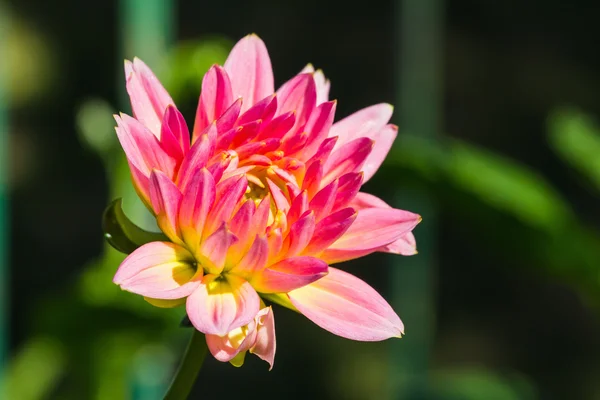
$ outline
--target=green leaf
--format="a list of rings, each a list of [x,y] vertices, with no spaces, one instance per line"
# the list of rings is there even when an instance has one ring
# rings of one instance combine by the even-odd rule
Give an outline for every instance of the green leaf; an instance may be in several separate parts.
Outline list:
[[[124,213],[122,209],[122,199],[118,198],[111,203],[104,212],[103,219],[103,229],[105,237],[109,244],[117,250],[125,254],[129,254],[144,244],[155,241],[170,241],[163,233],[151,232],[144,230],[133,223],[129,219]]]
[[[600,188],[600,156],[600,128],[595,120],[587,115],[575,109],[560,109],[553,112],[550,116],[548,126],[550,143],[554,149],[563,160],[569,163],[581,173],[585,175],[595,184],[597,188]]]
[[[541,174],[519,162],[456,139],[446,138],[434,141],[407,135],[398,138],[398,146],[391,151],[387,165],[409,167],[435,183],[448,182],[463,191],[476,196],[491,207],[512,214],[528,225],[550,231],[558,231],[575,218],[569,205],[561,195]]]

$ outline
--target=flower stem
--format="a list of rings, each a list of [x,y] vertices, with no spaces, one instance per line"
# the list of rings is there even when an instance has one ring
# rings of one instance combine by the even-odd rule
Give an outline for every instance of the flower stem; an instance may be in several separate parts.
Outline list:
[[[205,358],[207,354],[207,347],[204,335],[195,329],[193,329],[193,333],[178,370],[163,400],[186,400],[196,380]]]

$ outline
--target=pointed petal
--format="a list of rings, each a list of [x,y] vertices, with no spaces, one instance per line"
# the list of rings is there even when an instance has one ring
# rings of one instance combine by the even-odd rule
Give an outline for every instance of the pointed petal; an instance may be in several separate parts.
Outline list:
[[[257,328],[256,326],[257,334],[254,346],[250,348],[250,352],[256,355],[263,360],[269,363],[270,367],[270,371],[273,367],[274,359],[276,348],[275,328],[273,311],[271,307],[266,307],[260,310],[256,318]]]
[[[323,184],[326,184],[346,173],[359,172],[367,159],[373,148],[374,142],[368,138],[358,138],[342,146],[338,149],[332,152],[324,166],[324,173]]]
[[[135,117],[157,137],[160,137],[161,122],[167,106],[174,103],[168,93],[147,65],[137,58],[134,58],[133,64],[129,61],[125,62],[126,87],[128,92]]]
[[[294,306],[309,319],[324,329],[344,338],[361,341],[379,341],[394,337],[400,337],[403,333],[404,327],[399,317],[377,291],[358,278],[340,270],[330,267],[328,275],[309,285],[291,292],[288,295]]]
[[[299,74],[282,85],[277,91],[278,101],[278,114],[282,114],[291,111],[295,111],[295,129],[306,124],[308,118],[315,108],[316,98],[316,93],[315,86],[312,74]],[[296,130],[292,128],[292,133]]]
[[[232,330],[248,324],[253,320],[260,308],[260,297],[248,282],[241,278],[233,275],[227,275],[220,277],[213,275],[208,275],[203,278],[202,284],[188,297],[186,304],[187,314],[195,328],[204,333],[223,336]]]
[[[220,118],[224,113],[233,103],[233,97],[231,83],[226,71],[222,67],[214,64],[203,77],[202,86],[199,102],[197,109],[193,132],[195,137],[199,135],[206,127]]]
[[[268,243],[266,237],[256,236],[249,250],[245,253],[241,259],[230,271],[231,273],[245,278],[250,279],[255,272],[263,269],[266,265],[268,254]]]
[[[302,253],[306,255],[314,255],[318,254],[329,247],[333,243],[341,237],[351,226],[355,220],[357,214],[353,208],[347,208],[336,212],[324,218],[316,225],[314,233],[310,243]]]
[[[231,51],[224,65],[225,69],[229,75],[231,83],[234,98],[241,97],[245,100],[241,111],[249,109],[252,105],[274,92],[274,84],[273,73],[270,60],[267,49],[263,41],[257,35],[248,35],[237,43]]]
[[[229,222],[233,216],[233,212],[247,189],[248,183],[244,175],[238,175],[230,178],[218,184],[216,198],[214,205],[211,211],[203,233],[204,237],[213,233],[216,229],[220,227],[223,222]]]
[[[272,199],[276,206],[277,210],[283,212],[284,214],[288,212],[290,205],[286,197],[282,191],[274,182],[267,178],[267,184],[269,188]]]
[[[366,208],[358,211],[358,216],[352,225],[343,236],[338,239],[331,247],[336,249],[359,250],[375,249],[392,243],[411,230],[420,222],[421,218],[419,215],[403,210],[388,208]]]
[[[217,121],[217,129],[219,133],[225,132],[233,128],[239,116],[243,102],[243,98],[239,98],[233,102],[233,103],[221,116]]]
[[[184,155],[189,151],[190,145],[190,138],[188,128],[183,116],[173,105],[169,105],[166,110],[162,123],[160,140],[162,148],[172,157],[180,163]]]
[[[181,244],[178,217],[182,197],[181,193],[175,184],[162,172],[154,170],[150,177],[150,200],[157,219],[158,226],[173,242]]]
[[[331,214],[332,209],[335,201],[338,190],[338,181],[337,179],[332,182],[319,191],[313,198],[310,202],[309,209],[313,210],[315,214],[316,221],[319,221],[325,217]]]
[[[215,198],[215,183],[211,174],[204,168],[198,168],[189,181],[184,191],[178,218],[178,222],[181,230],[182,238],[194,252],[196,247],[200,242],[208,214],[213,205]]]
[[[292,128],[295,124],[296,118],[295,112],[292,111],[279,115],[275,118],[261,126],[261,132],[257,135],[256,140],[262,140],[272,138],[282,139]]]
[[[210,124],[194,143],[182,162],[178,172],[176,181],[179,187],[184,191],[193,173],[199,168],[206,166],[209,159],[211,157],[215,147],[215,143],[214,139],[217,134],[216,124]]]
[[[324,140],[327,138],[329,131],[333,123],[337,101],[331,101],[319,105],[311,114],[303,131],[308,132],[308,137],[305,145],[298,153],[298,158],[303,161],[309,160],[315,153]]]
[[[302,190],[305,190],[308,194],[309,198],[313,197],[319,190],[321,183],[323,175],[323,167],[321,161],[316,161],[309,165],[306,171],[304,179],[302,183]]]
[[[252,106],[241,116],[237,122],[237,124],[241,125],[261,119],[263,124],[269,122],[273,117],[277,109],[277,98],[275,93],[272,93]]]
[[[228,229],[224,222],[219,229],[218,229],[212,234],[201,244],[199,252],[196,255],[196,257],[205,269],[212,274],[220,274],[223,270],[227,254],[229,248],[237,239]]]
[[[247,250],[249,243],[253,238],[251,226],[256,207],[253,201],[246,200],[241,206],[230,221],[229,223],[229,227],[232,233],[238,238],[238,242],[236,244],[237,249],[229,249],[239,253]]]
[[[252,285],[258,292],[271,293],[285,293],[298,288],[302,287],[318,280],[327,274],[328,266],[325,262],[315,257],[304,256],[288,257],[265,269],[259,273],[255,273],[251,280]]]
[[[379,251],[395,254],[398,254],[408,256],[417,254],[416,243],[415,237],[412,232],[408,232],[402,236],[394,242],[389,244],[378,250]]]
[[[303,216],[305,212],[309,209],[308,202],[308,196],[306,191],[303,191],[297,195],[293,200],[289,210],[287,214],[287,220],[290,225],[294,224],[297,220]]]
[[[135,166],[140,172],[149,177],[150,173],[152,169],[158,169],[172,176],[176,163],[176,161],[163,150],[158,139],[137,120],[125,114],[118,116],[114,116],[117,123],[116,133],[129,162]]]
[[[389,121],[393,112],[393,106],[382,103],[365,108],[339,121],[333,125],[329,133],[329,137],[338,136],[339,138],[336,149],[347,143],[357,138],[364,137],[374,139],[374,135],[378,133]]]
[[[373,136],[374,144],[373,149],[367,158],[362,169],[365,175],[365,182],[369,180],[377,171],[385,159],[390,150],[397,135],[398,129],[396,125],[387,125]]]
[[[315,216],[312,210],[305,215],[293,224],[291,225],[289,234],[287,239],[289,242],[287,253],[288,256],[294,256],[301,253],[306,247],[312,239],[315,229]]]
[[[194,264],[194,258],[186,249],[176,244],[168,242],[151,242],[140,247],[133,252],[123,261],[114,277],[113,282],[125,290],[148,297],[158,299],[177,299],[188,296],[199,284],[197,278],[202,277],[201,269],[198,276]]]
[[[363,182],[363,173],[350,173],[344,175],[340,177],[337,191],[332,211],[336,211],[342,208],[347,207],[350,203],[357,195]]]

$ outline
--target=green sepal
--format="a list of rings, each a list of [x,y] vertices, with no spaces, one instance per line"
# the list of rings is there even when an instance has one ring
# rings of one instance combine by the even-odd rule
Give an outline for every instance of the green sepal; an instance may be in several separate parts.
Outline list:
[[[141,246],[147,243],[157,241],[170,241],[165,235],[161,233],[147,231],[139,227],[130,220],[124,213],[122,207],[122,198],[117,198],[109,205],[104,212],[102,225],[104,233],[104,237],[111,246],[122,253],[129,254]]]

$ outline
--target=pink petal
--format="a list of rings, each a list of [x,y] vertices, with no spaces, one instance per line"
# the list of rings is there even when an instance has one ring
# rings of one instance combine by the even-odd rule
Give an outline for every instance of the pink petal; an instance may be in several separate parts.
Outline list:
[[[219,361],[224,362],[228,362],[235,358],[240,353],[248,350],[256,340],[257,335],[256,324],[253,320],[247,327],[246,334],[243,327],[235,329],[223,336],[209,334],[205,335],[208,348],[212,355]]]
[[[254,104],[274,92],[274,83],[271,63],[266,46],[258,36],[254,35],[248,35],[237,43],[231,51],[224,65],[225,69],[229,75],[231,83],[234,98],[241,97],[245,100],[242,108],[242,112],[248,109]]]
[[[230,221],[229,223],[229,227],[232,233],[238,238],[238,242],[236,244],[237,249],[230,249],[238,253],[247,250],[249,243],[253,238],[251,225],[254,218],[256,207],[253,201],[247,200],[241,206]]]
[[[259,273],[254,274],[251,280],[252,285],[258,292],[269,293],[285,293],[298,288],[302,287],[318,280],[327,274],[328,268],[327,263],[315,257],[304,256],[288,257],[265,269]]]
[[[252,234],[263,234],[266,230],[269,218],[271,211],[271,195],[267,194],[258,205],[253,218],[253,222],[250,226],[252,230]]]
[[[383,128],[372,137],[374,141],[373,149],[365,162],[362,169],[364,171],[365,177],[364,182],[368,181],[377,171],[387,156],[397,135],[398,128],[394,125],[387,125]]]
[[[284,113],[278,116],[262,126],[262,128],[260,132],[256,138],[256,140],[262,140],[270,138],[275,138],[280,139],[284,137],[292,128],[295,124],[296,118],[295,112],[291,111],[290,112]]]
[[[247,281],[234,275],[227,275],[220,277],[213,275],[208,275],[203,278],[202,283],[187,299],[186,308],[188,316],[195,328],[204,333],[223,336],[232,330],[246,325],[252,321],[260,309],[260,299],[257,293]]]
[[[338,180],[336,179],[318,192],[313,198],[310,202],[309,209],[313,210],[315,214],[316,221],[319,221],[325,217],[331,214],[332,209],[335,201],[338,190]]]
[[[344,338],[361,341],[379,341],[394,337],[400,337],[403,333],[404,327],[399,317],[377,291],[358,278],[340,270],[330,267],[328,275],[309,285],[288,293],[290,300],[299,311],[316,324],[324,329]]]
[[[150,198],[149,189],[150,183],[149,176],[144,174],[134,165],[130,162],[128,162],[129,167],[134,188],[136,192],[146,207],[152,212],[153,212],[152,208],[150,204]]]
[[[160,141],[163,148],[172,157],[180,162],[184,155],[189,151],[190,145],[190,138],[188,128],[183,116],[173,105],[169,105],[166,110],[162,123]]]
[[[408,232],[402,236],[394,242],[379,249],[379,251],[395,254],[398,254],[408,256],[417,254],[416,245],[416,241],[414,236],[412,232]]]
[[[216,199],[213,207],[210,212],[208,220],[205,226],[204,237],[211,234],[225,222],[229,222],[233,216],[234,209],[235,209],[245,192],[248,185],[247,179],[243,175],[239,175],[227,179],[217,185]]]
[[[202,88],[196,114],[195,122],[193,131],[196,138],[207,126],[219,119],[232,104],[233,100],[232,88],[229,77],[224,69],[217,65],[213,65],[203,77]]]
[[[391,244],[410,231],[419,223],[421,219],[419,215],[403,210],[388,208],[369,208],[359,210],[356,220],[343,236],[329,247],[323,256],[329,263],[338,262],[347,260],[365,255],[378,250],[382,247]]]
[[[367,159],[373,148],[374,142],[368,138],[358,138],[342,146],[331,154],[324,166],[324,173],[323,184],[326,184],[346,173],[359,172]]]
[[[316,225],[314,234],[312,240],[303,252],[303,254],[310,255],[318,254],[327,248],[345,233],[355,220],[357,215],[354,209],[350,208],[346,208],[336,212],[324,218]]]
[[[358,138],[364,137],[374,139],[374,136],[387,124],[391,117],[393,112],[393,107],[389,104],[378,104],[363,109],[339,121],[333,125],[329,133],[329,137],[339,136],[339,138],[336,149],[347,143]]]
[[[231,273],[245,278],[250,279],[255,272],[263,269],[266,265],[268,254],[268,243],[265,237],[259,236],[257,235],[250,248],[242,257],[240,261],[236,263],[230,271]]]
[[[300,152],[298,158],[303,161],[310,159],[315,153],[322,143],[327,137],[330,129],[333,123],[337,101],[332,101],[321,104],[317,107],[315,111],[311,113],[306,125],[304,131],[309,133],[306,143]]]
[[[126,85],[135,117],[154,134],[157,138],[160,137],[161,123],[167,106],[174,103],[168,93],[147,65],[137,58],[134,58],[133,64],[129,61],[125,61],[125,65]]]
[[[205,240],[203,242],[196,257],[205,269],[212,274],[219,274],[222,272],[225,265],[226,256],[230,246],[238,240],[228,229],[224,222],[219,229],[218,229]]]
[[[150,198],[153,209],[156,215],[158,225],[163,232],[173,241],[181,244],[178,217],[182,197],[181,193],[175,184],[162,172],[154,170],[150,177]]]
[[[336,211],[342,208],[347,207],[352,200],[356,197],[363,182],[363,173],[350,173],[344,175],[340,177],[337,192],[332,210],[332,211]]]
[[[179,213],[178,221],[183,239],[191,248],[195,250],[200,241],[208,214],[213,205],[215,198],[215,183],[211,174],[204,168],[198,168],[191,177],[184,191]]]
[[[273,311],[271,307],[266,307],[259,311],[255,319],[256,321],[256,326],[257,334],[254,345],[250,348],[250,352],[256,355],[263,360],[269,363],[271,371],[273,366],[276,347],[275,327]]]
[[[176,299],[186,297],[198,287],[199,283],[198,278],[202,276],[202,270],[195,271],[194,258],[185,248],[171,242],[150,242],[140,247],[133,252],[123,261],[114,277],[113,282],[125,290],[148,297],[158,299]]]
[[[211,164],[208,167],[209,172],[213,175],[215,182],[219,182],[230,178],[234,175],[229,173],[229,171],[236,171],[238,162],[239,161],[237,157],[234,152],[220,152],[211,162],[215,159],[219,160]],[[228,175],[224,176],[227,171]]]
[[[291,225],[288,237],[289,245],[287,252],[287,256],[295,256],[303,251],[312,239],[315,229],[315,216],[313,211],[311,211]]]
[[[336,145],[337,141],[338,141],[338,137],[329,137],[322,142],[319,147],[316,153],[312,157],[308,162],[313,162],[320,161],[321,163],[325,163]]]
[[[214,137],[216,137],[217,131],[216,124],[211,124],[200,136],[194,143],[182,162],[178,172],[176,181],[179,187],[184,191],[189,181],[198,168],[202,168],[207,164],[209,157],[211,157],[215,147]]]
[[[312,74],[299,74],[282,85],[277,91],[278,101],[278,114],[282,114],[290,111],[294,111],[296,115],[295,126],[297,128],[304,125],[315,108],[316,98],[316,93],[315,86]]]
[[[270,193],[277,210],[281,211],[286,214],[290,207],[290,205],[286,197],[280,188],[268,178],[266,179],[270,192]]]
[[[293,200],[289,210],[287,214],[287,220],[290,225],[295,223],[308,209],[308,199],[307,192],[303,191],[297,196]]]
[[[306,171],[304,179],[302,183],[302,190],[306,191],[310,197],[314,196],[318,191],[321,186],[321,183],[323,175],[323,167],[321,161],[316,161],[309,165]]]
[[[118,116],[114,116],[117,123],[116,133],[129,162],[135,166],[141,173],[148,177],[152,169],[158,169],[172,177],[177,162],[163,150],[158,139],[137,120],[125,114]]]
[[[260,120],[264,123],[270,122],[273,117],[277,109],[277,98],[275,93],[273,93],[258,102],[251,107],[241,116],[237,122],[237,124],[241,125],[261,119]]]
[[[408,232],[395,241],[378,249],[379,251],[408,256],[417,254],[415,237],[412,232]],[[351,206],[359,210],[366,208],[386,208],[391,209],[392,207],[382,200],[377,197],[367,193],[359,192],[351,202]]]
[[[233,128],[239,116],[243,102],[242,98],[239,98],[233,102],[233,103],[222,115],[217,121],[217,129],[219,133],[225,132]]]
[[[217,151],[231,149],[238,151],[237,147],[250,141],[256,137],[261,127],[262,122],[258,120],[256,121],[252,121],[246,124],[240,126],[236,125],[235,127],[225,132],[219,134],[217,141]]]

